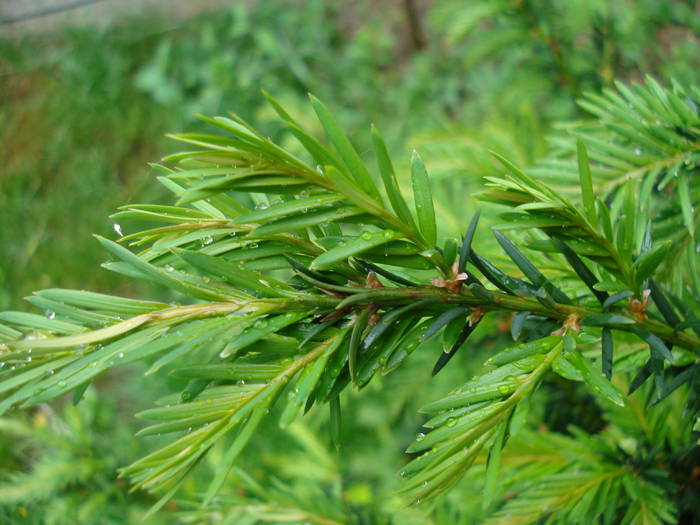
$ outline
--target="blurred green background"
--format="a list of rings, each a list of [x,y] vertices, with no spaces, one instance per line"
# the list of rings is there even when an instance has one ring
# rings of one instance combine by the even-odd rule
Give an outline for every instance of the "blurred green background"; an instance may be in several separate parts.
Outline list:
[[[117,237],[109,215],[121,204],[167,200],[146,164],[178,148],[164,133],[202,128],[195,115],[235,111],[280,141],[287,141],[260,91],[264,87],[313,130],[319,130],[305,102],[308,91],[319,97],[334,111],[362,151],[366,151],[370,121],[382,130],[401,169],[406,165],[413,147],[421,153],[436,183],[441,227],[457,233],[475,207],[468,195],[480,188],[482,176],[497,172],[487,152],[493,148],[524,168],[543,156],[556,122],[589,118],[575,103],[580,94],[612,87],[614,81],[640,81],[649,73],[665,82],[697,83],[700,66],[700,10],[694,1],[622,0],[414,0],[368,1],[269,0],[256,2],[208,2],[201,13],[167,8],[166,2],[151,2],[125,12],[84,16],[90,6],[21,23],[6,5],[0,13],[0,309],[27,309],[21,298],[42,287],[80,288],[155,298],[159,291],[99,269],[106,257],[90,234]],[[329,448],[322,414],[313,413],[288,433],[272,432],[268,441],[255,444],[244,465],[265,494],[285,509],[307,509],[309,514],[286,514],[287,521],[319,523],[317,516],[333,516],[337,523],[479,523],[479,487],[471,477],[434,512],[405,507],[393,494],[404,447],[421,424],[416,409],[436,392],[445,392],[482,361],[472,355],[428,383],[429,356],[419,356],[400,373],[347,400],[343,448],[339,454]],[[142,379],[135,368],[103,378],[78,407],[60,404],[0,420],[0,523],[136,523],[154,499],[145,493],[128,494],[128,487],[116,479],[116,470],[152,447],[149,440],[132,437],[139,425],[132,415],[169,391],[167,378]],[[148,523],[172,523],[177,519],[198,523],[243,523],[223,497],[213,512],[196,511],[197,481],[209,475],[205,464],[176,502],[169,505]],[[226,490],[240,493],[245,473],[237,473]],[[492,337],[483,341],[481,353],[499,342]],[[403,389],[412,382],[421,388]]]

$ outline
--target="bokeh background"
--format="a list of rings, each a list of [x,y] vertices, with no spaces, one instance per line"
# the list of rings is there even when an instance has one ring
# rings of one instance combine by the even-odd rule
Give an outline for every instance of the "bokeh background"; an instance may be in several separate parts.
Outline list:
[[[362,152],[367,151],[369,122],[377,124],[402,169],[414,148],[421,153],[436,184],[442,227],[458,232],[476,206],[468,196],[482,186],[482,176],[498,173],[487,152],[494,149],[525,168],[545,155],[562,122],[591,118],[576,102],[583,92],[610,89],[615,81],[635,82],[650,74],[664,82],[698,83],[700,64],[700,8],[693,0],[390,0],[378,1],[262,0],[230,1],[4,0],[0,2],[0,309],[27,309],[21,298],[42,287],[82,288],[127,295],[157,297],[159,291],[99,268],[105,257],[91,233],[117,237],[110,216],[123,203],[168,202],[147,164],[178,148],[164,134],[202,128],[195,115],[236,112],[278,140],[287,140],[260,91],[266,88],[313,131],[320,131],[305,100],[311,91],[331,107]],[[433,512],[406,507],[394,493],[403,449],[420,424],[416,404],[462,380],[475,360],[452,367],[431,383],[419,355],[404,371],[347,400],[344,447],[339,453],[329,447],[323,415],[314,413],[285,433],[271,430],[232,477],[227,491],[254,495],[253,483],[263,492],[256,504],[269,506],[273,522],[348,523],[479,523],[479,490],[470,478]],[[137,523],[154,498],[144,493],[128,494],[128,485],[116,479],[116,470],[153,447],[152,441],[132,437],[139,424],[132,414],[169,390],[169,378],[142,378],[137,367],[108,375],[91,388],[82,404],[60,403],[0,419],[0,523]],[[197,512],[198,479],[206,479],[218,456],[215,451],[180,496],[148,523],[242,523],[223,497],[213,511]],[[484,348],[500,343],[494,338],[484,341]]]

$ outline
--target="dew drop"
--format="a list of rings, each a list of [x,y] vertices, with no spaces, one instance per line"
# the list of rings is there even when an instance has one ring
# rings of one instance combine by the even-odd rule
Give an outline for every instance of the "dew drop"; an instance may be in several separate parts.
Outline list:
[[[504,394],[504,395],[509,393],[510,390],[508,386],[506,385],[499,385],[498,388],[499,393]]]
[[[456,418],[448,418],[447,423],[446,421],[446,426],[451,427],[455,426],[457,421],[456,422]]]
[[[27,362],[31,362],[32,360],[32,358],[31,357],[27,357],[26,360]]]
[[[364,232],[361,236],[362,239],[368,241],[370,240],[372,236],[371,235],[369,232]]]
[[[124,354],[123,352],[119,352],[118,354],[118,358],[120,358],[120,359],[124,358]]]
[[[419,442],[424,440],[426,436],[424,433],[418,433],[416,437],[416,441]]]
[[[66,382],[65,380],[61,380],[58,382],[58,386],[61,387],[65,387],[67,383]]]
[[[166,263],[165,268],[168,272],[170,272],[174,271],[174,267],[171,265]]]
[[[213,238],[211,235],[207,235],[200,240],[202,246],[204,246],[212,244],[214,239]]]
[[[118,237],[123,237],[122,229],[121,228],[120,224],[116,223],[113,226],[114,231],[120,236]]]
[[[640,156],[641,154],[641,149],[638,145],[634,150],[635,155]]]

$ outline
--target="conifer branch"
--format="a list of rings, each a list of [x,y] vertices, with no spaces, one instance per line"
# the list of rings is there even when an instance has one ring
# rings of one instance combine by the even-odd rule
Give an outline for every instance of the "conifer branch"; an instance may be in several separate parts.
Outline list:
[[[656,238],[658,221],[640,201],[634,180],[628,178],[624,189],[599,199],[596,194],[599,166],[590,163],[586,136],[576,144],[576,172],[582,203],[497,155],[507,174],[489,178],[481,199],[508,209],[494,235],[502,253],[496,264],[473,249],[479,218],[474,216],[460,244],[448,239],[441,248],[430,177],[418,154],[411,160],[413,202],[399,191],[397,176],[378,130],[371,130],[379,175],[376,180],[327,108],[313,97],[311,103],[330,145],[308,134],[273,98],[267,98],[306,152],[296,156],[260,134],[238,117],[205,119],[227,135],[185,134],[174,138],[201,149],[168,156],[160,180],[177,198],[176,206],[128,205],[113,217],[120,220],[140,220],[159,224],[116,241],[97,238],[113,258],[105,267],[131,278],[145,279],[177,295],[179,304],[135,300],[71,290],[43,290],[28,299],[47,313],[0,312],[0,412],[50,401],[72,390],[81,393],[98,376],[111,368],[143,359],[151,365],[145,375],[168,372],[191,382],[161,405],[139,415],[155,422],[140,434],[171,433],[174,441],[122,470],[138,486],[163,494],[156,508],[167,501],[198,462],[229,434],[236,434],[204,497],[206,503],[215,496],[242,451],[272,407],[279,406],[282,428],[315,404],[332,403],[335,421],[340,419],[338,397],[346,388],[363,388],[378,374],[394,373],[421,345],[448,329],[455,336],[433,367],[436,374],[464,346],[483,318],[493,312],[511,313],[514,344],[490,356],[491,370],[423,408],[433,416],[409,451],[426,451],[405,468],[405,489],[416,501],[435,497],[452,487],[487,449],[485,504],[494,498],[502,450],[524,424],[532,396],[548,374],[583,383],[600,404],[624,408],[627,396],[619,390],[615,367],[623,358],[645,359],[629,389],[650,388],[650,402],[660,403],[684,384],[695,389],[700,345],[695,277],[678,285],[679,276],[698,274],[698,263],[687,253],[688,268],[667,276],[661,270],[678,247],[666,235]],[[675,127],[672,135],[645,128],[647,140],[694,148],[695,121],[677,95],[649,85]],[[675,185],[687,238],[695,236],[698,188],[685,166],[683,180]],[[624,133],[616,123],[605,124],[620,135],[640,134],[611,97],[606,118],[616,117],[635,129]],[[593,476],[582,494],[611,481],[612,477]],[[644,91],[644,110],[662,112]],[[617,147],[606,153],[629,161],[629,156]],[[591,359],[590,347],[600,348],[600,366]],[[620,355],[620,341],[639,341]],[[603,162],[599,150],[591,150],[590,159]],[[542,234],[528,238],[521,232],[535,229]],[[643,386],[650,376],[654,386]]]

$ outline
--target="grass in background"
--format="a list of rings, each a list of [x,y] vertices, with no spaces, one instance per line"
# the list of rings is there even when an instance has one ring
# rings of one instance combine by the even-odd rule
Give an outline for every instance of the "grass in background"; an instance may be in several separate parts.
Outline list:
[[[16,43],[3,42],[0,48],[1,63],[0,92],[4,93],[0,113],[0,140],[3,146],[0,156],[0,208],[0,239],[3,255],[0,265],[0,280],[3,292],[0,301],[2,308],[23,307],[21,297],[43,286],[75,287],[114,290],[119,282],[98,267],[105,257],[96,243],[91,241],[91,233],[114,234],[108,215],[117,205],[134,200],[157,198],[157,190],[148,175],[146,162],[158,157],[164,150],[163,133],[179,123],[177,117],[155,106],[149,96],[135,88],[133,77],[152,50],[149,39],[135,41],[117,33],[75,30],[58,35]]]

